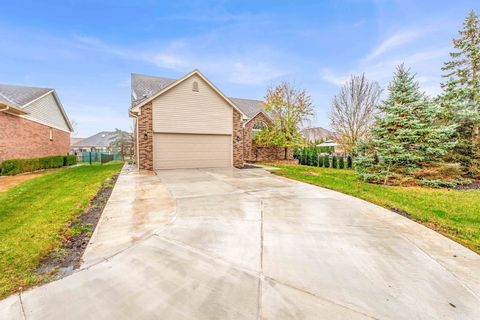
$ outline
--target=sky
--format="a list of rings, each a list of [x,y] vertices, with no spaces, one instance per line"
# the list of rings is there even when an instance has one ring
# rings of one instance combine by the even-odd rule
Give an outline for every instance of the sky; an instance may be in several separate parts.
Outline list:
[[[70,119],[76,123],[74,137],[86,137],[104,130],[122,129],[131,131],[132,123],[127,111],[130,104],[130,73],[137,73],[174,78],[179,78],[194,69],[198,69],[205,75],[227,96],[256,99],[262,99],[267,88],[285,80],[308,91],[314,104],[315,115],[309,124],[329,128],[329,112],[332,98],[350,75],[365,73],[370,80],[379,82],[386,89],[396,66],[403,62],[415,73],[422,89],[431,96],[440,93],[441,68],[452,48],[452,38],[456,37],[466,15],[472,9],[480,14],[480,1],[451,0],[403,0],[289,1],[285,0],[267,1],[186,1],[64,0],[22,1],[2,0],[0,15],[0,83],[55,88]]]

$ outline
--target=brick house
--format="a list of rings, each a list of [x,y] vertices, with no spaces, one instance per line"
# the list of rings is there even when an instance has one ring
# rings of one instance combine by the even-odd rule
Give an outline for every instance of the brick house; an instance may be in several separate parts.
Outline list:
[[[0,162],[8,159],[31,158],[58,155],[66,155],[70,147],[70,135],[73,129],[56,92],[52,89],[0,84]]]
[[[178,80],[137,74],[132,74],[132,103],[128,113],[134,120],[136,147],[136,160],[139,168],[145,170],[154,170],[158,169],[243,166],[245,161],[268,160],[284,157],[284,151],[279,152],[278,148],[256,148],[252,142],[254,135],[263,127],[271,124],[271,118],[264,110],[262,101],[227,97],[202,74],[196,69]]]

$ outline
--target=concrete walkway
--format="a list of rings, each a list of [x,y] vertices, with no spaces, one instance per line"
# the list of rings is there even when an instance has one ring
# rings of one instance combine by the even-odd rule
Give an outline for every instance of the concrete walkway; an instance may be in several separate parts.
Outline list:
[[[124,171],[119,179],[84,257],[83,267],[73,275],[0,301],[0,319],[430,319],[480,319],[480,256],[436,233],[401,216],[361,200],[328,190],[275,176],[260,169],[163,170],[156,175],[142,175],[133,171]]]

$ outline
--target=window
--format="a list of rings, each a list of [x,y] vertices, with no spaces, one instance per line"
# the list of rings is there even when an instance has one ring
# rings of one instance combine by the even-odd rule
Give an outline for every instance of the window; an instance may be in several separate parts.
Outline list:
[[[49,137],[50,141],[53,141],[53,129],[51,128],[49,128]]]
[[[266,127],[266,124],[262,121],[257,121],[259,122],[255,122],[252,129],[252,138],[256,138],[255,137],[262,129]]]
[[[192,91],[196,92],[200,91],[199,90],[198,84],[195,80],[192,85]]]

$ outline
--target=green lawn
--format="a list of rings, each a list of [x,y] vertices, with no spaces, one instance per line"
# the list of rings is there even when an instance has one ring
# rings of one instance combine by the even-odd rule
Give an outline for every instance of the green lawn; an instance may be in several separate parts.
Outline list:
[[[480,191],[476,190],[461,191],[457,190],[422,188],[424,187],[393,187],[367,183],[357,180],[352,170],[321,168],[305,166],[285,165],[273,165],[281,169],[271,172],[279,175],[342,192],[368,201],[390,209],[397,209],[410,214],[412,218],[464,245],[480,254]]]
[[[0,298],[18,290],[23,287],[27,287],[43,281],[45,277],[35,275],[34,271],[42,258],[52,250],[60,245],[63,239],[61,235],[71,221],[88,206],[89,201],[93,198],[100,186],[120,170],[123,164],[118,162],[113,162],[102,165],[80,166],[59,170],[22,183],[4,192],[0,192]]]

